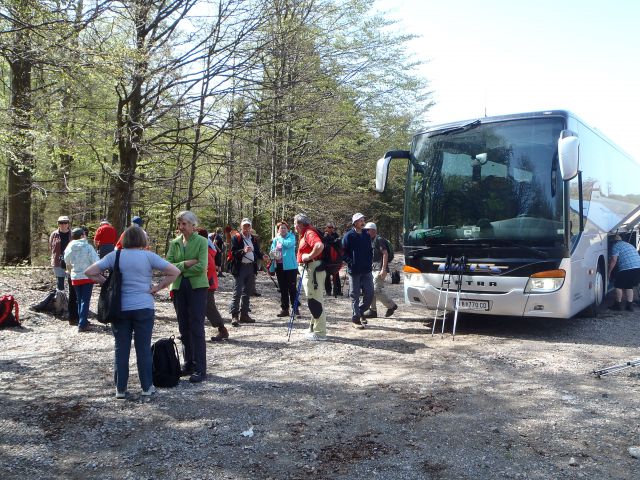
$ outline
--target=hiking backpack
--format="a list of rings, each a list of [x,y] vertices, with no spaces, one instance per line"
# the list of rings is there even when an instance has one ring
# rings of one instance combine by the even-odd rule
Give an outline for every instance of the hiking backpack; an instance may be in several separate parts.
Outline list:
[[[19,307],[17,302],[12,295],[4,295],[0,297],[0,329],[15,327],[23,328],[20,323],[19,318]],[[14,308],[15,310],[15,316],[14,313]]]
[[[316,269],[319,271],[325,271],[327,275],[333,275],[338,273],[342,267],[343,259],[343,250],[341,238],[331,239],[326,238],[317,228],[311,227],[313,231],[315,231],[322,241],[324,247],[322,252],[321,261],[321,265]]]
[[[168,388],[176,386],[179,383],[181,370],[178,352],[173,335],[169,338],[157,340],[152,346],[152,375],[153,385],[157,387]]]

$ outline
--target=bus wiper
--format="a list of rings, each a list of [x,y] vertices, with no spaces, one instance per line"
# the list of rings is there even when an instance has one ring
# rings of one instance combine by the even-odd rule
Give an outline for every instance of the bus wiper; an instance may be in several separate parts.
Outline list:
[[[452,127],[442,130],[437,131],[427,134],[428,138],[431,138],[437,136],[443,135],[447,135],[451,133],[457,133],[466,131],[475,128],[481,124],[481,120],[476,120],[469,123],[463,125]]]

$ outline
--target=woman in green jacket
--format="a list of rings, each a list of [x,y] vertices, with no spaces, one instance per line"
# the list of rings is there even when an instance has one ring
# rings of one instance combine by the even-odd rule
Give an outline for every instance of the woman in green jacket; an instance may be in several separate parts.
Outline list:
[[[181,273],[172,285],[171,289],[174,295],[174,305],[176,310],[180,334],[184,349],[184,364],[181,372],[181,376],[190,376],[189,381],[195,383],[203,381],[206,377],[206,344],[204,323],[206,310],[207,292],[209,285],[207,277],[208,253],[208,243],[205,238],[197,234],[197,218],[191,211],[182,211],[177,216],[177,227],[180,232],[179,236],[170,242],[167,256],[167,260],[178,268]]]

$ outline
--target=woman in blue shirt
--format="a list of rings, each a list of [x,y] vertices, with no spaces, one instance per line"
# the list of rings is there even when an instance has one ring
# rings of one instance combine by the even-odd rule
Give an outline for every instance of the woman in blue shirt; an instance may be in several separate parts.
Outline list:
[[[276,273],[279,288],[281,296],[281,311],[276,317],[289,317],[289,312],[290,304],[293,306],[296,294],[297,263],[295,250],[296,244],[295,235],[289,231],[289,225],[283,220],[277,224],[277,229],[278,233],[272,242],[270,251],[271,263],[270,271]],[[295,315],[299,314],[296,310]]]
[[[123,235],[119,264],[119,268],[122,274],[121,299],[121,317],[111,325],[115,341],[115,367],[114,378],[116,386],[116,399],[126,399],[129,370],[129,360],[132,336],[134,340],[139,378],[142,389],[142,396],[149,396],[155,391],[152,378],[152,363],[151,342],[154,319],[154,294],[170,285],[179,276],[180,270],[156,254],[145,249],[148,243],[145,231],[136,226],[128,228]],[[110,253],[86,269],[85,275],[102,285],[106,280],[101,272],[108,269],[113,269],[117,251]],[[153,270],[160,270],[166,275],[159,284],[152,285]]]

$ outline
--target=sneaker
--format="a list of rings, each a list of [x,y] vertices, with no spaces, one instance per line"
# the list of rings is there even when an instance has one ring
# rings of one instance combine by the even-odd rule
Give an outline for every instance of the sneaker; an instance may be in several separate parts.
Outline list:
[[[309,341],[326,341],[328,337],[321,335],[319,335],[314,332],[306,332],[305,335],[305,339]]]
[[[366,317],[364,316],[363,315],[360,319],[361,324],[366,325],[368,324],[368,321]]]
[[[189,381],[191,383],[198,383],[202,382],[206,377],[206,374],[198,372],[195,372],[190,376]]]
[[[371,309],[370,309],[361,316],[364,318],[377,318],[377,310]]]
[[[285,317],[289,317],[290,315],[289,310],[283,309],[282,308],[281,312],[276,315],[276,316],[281,318]]]
[[[126,390],[125,392],[121,392],[117,390],[116,391],[115,398],[118,399],[125,399],[126,397]]]
[[[153,395],[156,391],[156,389],[154,385],[151,385],[147,390],[143,390],[141,393],[141,396],[143,396],[147,397]]]
[[[361,330],[365,328],[364,324],[362,324],[360,319],[351,320],[354,327]]]
[[[633,304],[629,302],[627,302],[625,306],[625,310],[630,312],[634,312],[635,310]]]
[[[192,375],[194,372],[194,367],[191,365],[182,365],[181,369],[180,374],[181,377],[188,376]]]
[[[392,307],[388,309],[387,310],[385,313],[385,317],[389,317],[392,316],[397,309],[398,307],[398,305],[397,304]]]
[[[237,315],[232,317],[231,325],[234,327],[240,327],[240,323],[239,323]]]

